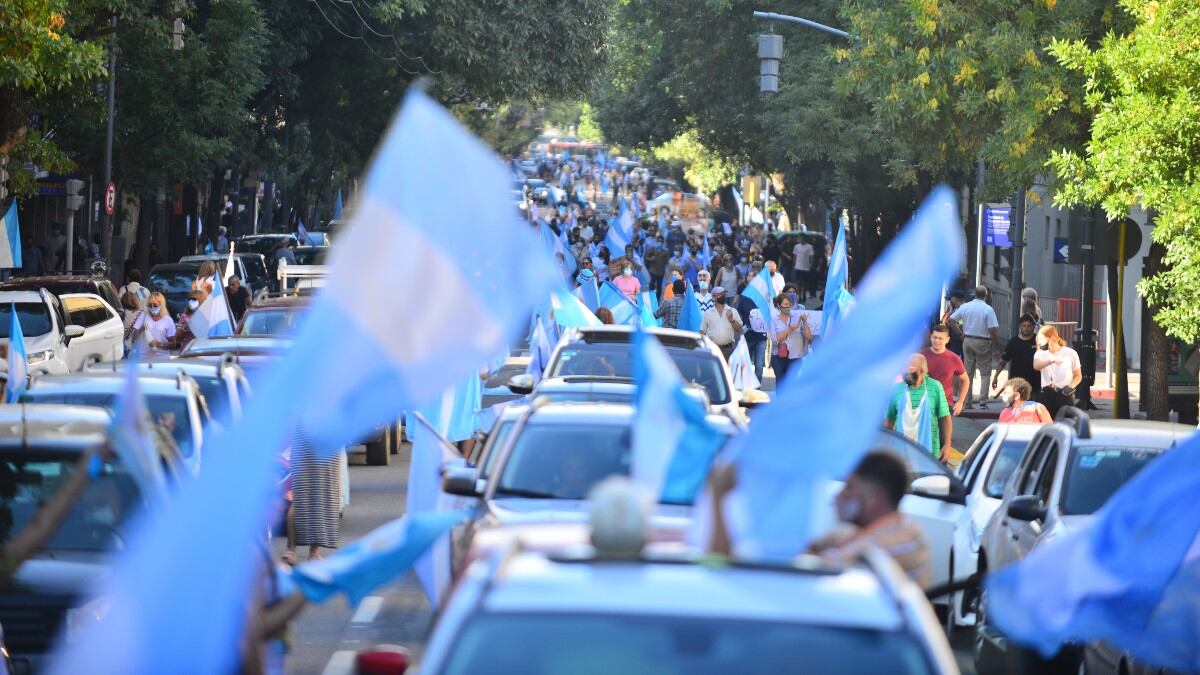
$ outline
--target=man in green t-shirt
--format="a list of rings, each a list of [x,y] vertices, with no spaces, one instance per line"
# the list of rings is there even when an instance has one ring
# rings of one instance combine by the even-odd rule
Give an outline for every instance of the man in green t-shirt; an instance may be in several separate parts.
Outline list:
[[[896,430],[911,440],[928,449],[935,458],[945,461],[949,458],[952,438],[952,418],[942,385],[928,377],[928,366],[925,357],[920,354],[914,354],[903,382],[898,384],[887,409],[885,428]]]

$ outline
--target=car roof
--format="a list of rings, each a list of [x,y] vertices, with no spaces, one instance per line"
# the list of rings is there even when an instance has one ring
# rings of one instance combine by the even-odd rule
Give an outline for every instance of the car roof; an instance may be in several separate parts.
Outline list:
[[[124,385],[125,375],[121,371],[101,370],[92,370],[65,374],[43,375],[34,379],[31,387],[27,390],[28,394],[35,397],[46,390],[54,389],[82,393],[106,393],[117,394]],[[175,379],[139,378],[139,387],[143,394],[188,396],[188,392],[179,387]]]
[[[81,448],[104,442],[111,423],[111,415],[106,409],[92,406],[28,403],[0,405],[0,447],[8,447],[36,445],[43,441],[52,442],[57,446],[76,445]]]
[[[520,553],[510,558],[498,570],[482,603],[485,610],[499,612],[558,612],[580,614],[664,615],[823,624],[883,630],[898,630],[905,625],[896,601],[867,567],[855,566],[839,571],[804,571],[784,567],[740,566],[713,567],[686,561],[662,561],[648,560],[620,561],[572,560],[533,553]]]
[[[260,336],[224,336],[197,338],[184,349],[185,355],[202,353],[207,354],[219,354],[227,351],[233,353],[242,351],[263,352],[282,352],[290,348],[293,343],[290,339],[262,335]]]
[[[157,271],[162,271],[166,272],[177,271],[186,271],[190,272],[199,269],[203,261],[197,260],[186,262],[164,263],[156,265],[151,268],[150,275]]]
[[[60,285],[75,285],[83,283],[99,285],[104,285],[111,282],[106,278],[87,275],[43,275],[39,276],[15,277],[7,280],[0,284],[0,290],[12,287],[44,286],[48,287]]]
[[[622,325],[607,325],[578,327],[563,334],[570,341],[581,341],[589,343],[629,343],[634,333],[633,327]],[[658,338],[665,347],[677,347],[708,351],[702,335],[695,332],[676,329],[651,327],[643,330],[648,333]]]
[[[0,289],[0,298],[2,298],[2,302],[8,303],[17,302],[28,302],[43,303],[42,296],[38,290],[12,290]]]
[[[1052,427],[1070,434],[1072,446],[1087,447],[1141,447],[1166,448],[1194,433],[1196,428],[1187,425],[1165,422],[1137,420],[1089,419],[1090,438],[1081,438],[1070,424],[1063,422],[1056,422]]]

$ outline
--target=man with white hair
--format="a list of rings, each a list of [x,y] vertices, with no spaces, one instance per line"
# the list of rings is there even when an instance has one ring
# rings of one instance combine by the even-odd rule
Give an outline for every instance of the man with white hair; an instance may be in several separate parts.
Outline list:
[[[773,260],[767,260],[765,266],[771,278],[773,289],[777,294],[781,292],[786,283],[784,276],[778,272],[776,262]]]

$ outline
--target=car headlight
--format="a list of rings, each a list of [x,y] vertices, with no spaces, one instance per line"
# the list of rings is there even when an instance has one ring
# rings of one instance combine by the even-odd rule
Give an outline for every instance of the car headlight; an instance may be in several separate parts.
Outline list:
[[[51,360],[54,355],[53,350],[42,350],[44,351],[35,352],[28,354],[26,358],[28,365],[36,365]]]
[[[101,622],[111,609],[111,598],[102,596],[88,602],[80,607],[69,609],[66,614],[66,638],[68,643],[78,640],[85,632]]]

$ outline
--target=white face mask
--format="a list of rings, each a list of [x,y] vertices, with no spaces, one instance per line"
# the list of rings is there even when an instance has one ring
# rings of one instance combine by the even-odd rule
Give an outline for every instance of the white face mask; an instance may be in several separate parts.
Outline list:
[[[702,290],[706,290],[708,287],[708,281],[704,280],[699,280],[698,283],[698,287]]]
[[[156,305],[154,306],[150,306],[148,309],[150,313],[154,315],[158,315],[160,313],[161,307]]]
[[[187,304],[188,308],[194,310],[198,308],[199,304],[198,300],[193,299],[189,300]]]
[[[632,276],[633,273],[631,268],[624,268],[623,271],[623,275],[629,277],[627,276]]]

